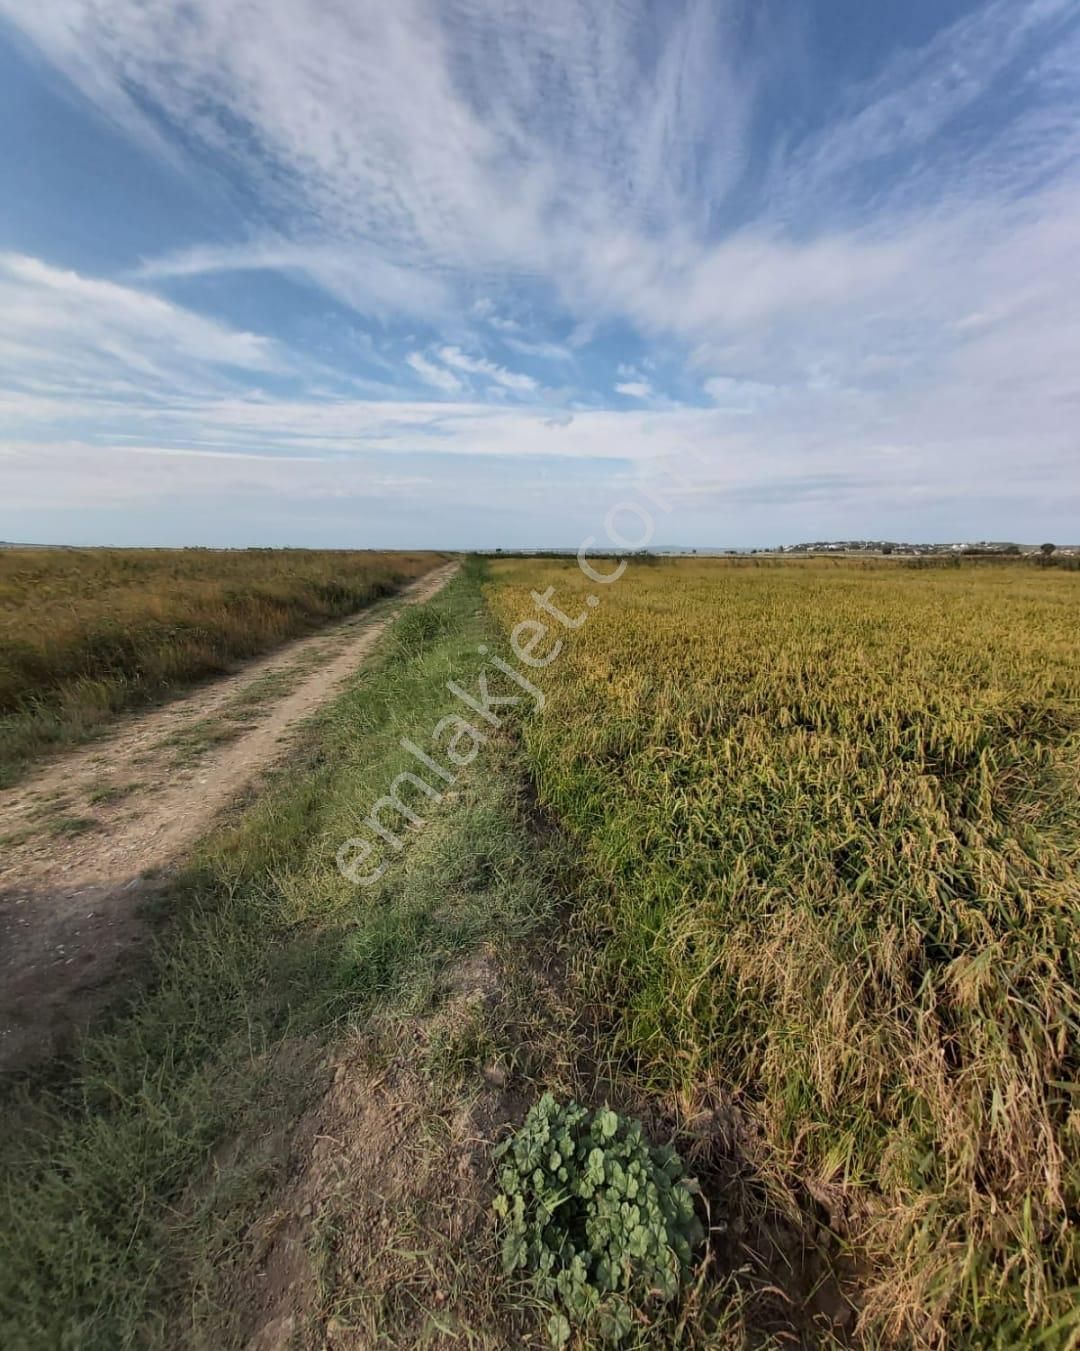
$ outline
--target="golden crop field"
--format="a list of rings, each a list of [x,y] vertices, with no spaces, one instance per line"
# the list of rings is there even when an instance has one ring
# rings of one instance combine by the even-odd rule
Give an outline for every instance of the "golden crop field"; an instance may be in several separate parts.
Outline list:
[[[161,694],[179,684],[223,671],[228,664],[358,609],[436,566],[446,556],[432,553],[269,550],[0,549],[0,780],[42,747],[84,731],[120,709]]]
[[[844,1237],[863,1290],[863,1327],[894,1343],[973,1345],[1065,1344],[1080,1331],[1080,1083],[1080,577],[1026,566],[916,568],[890,562],[635,562],[610,586],[590,584],[573,562],[513,561],[496,564],[488,595],[504,630],[538,613],[530,593],[554,587],[553,604],[582,625],[574,633],[546,620],[566,646],[547,669],[530,671],[548,701],[521,729],[542,803],[569,831],[583,857],[581,977],[613,1014],[612,1036],[657,1089],[692,1111],[718,1103],[734,1104],[778,1193],[812,1195]]]

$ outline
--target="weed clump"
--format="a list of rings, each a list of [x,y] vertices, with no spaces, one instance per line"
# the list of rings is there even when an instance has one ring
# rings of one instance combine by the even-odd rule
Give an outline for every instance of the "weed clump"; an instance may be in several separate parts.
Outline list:
[[[447,614],[437,606],[424,606],[405,611],[398,619],[394,627],[393,637],[396,648],[406,659],[416,658],[434,641],[446,631],[449,623]]]
[[[602,1341],[617,1344],[632,1331],[635,1309],[649,1302],[667,1303],[675,1299],[691,1265],[693,1248],[704,1236],[693,1202],[697,1183],[683,1176],[683,1164],[672,1146],[651,1147],[637,1121],[629,1121],[608,1108],[592,1113],[573,1102],[562,1108],[546,1093],[530,1112],[519,1131],[495,1150],[500,1191],[493,1204],[503,1230],[502,1261],[504,1273],[529,1272],[537,1298],[555,1308],[547,1327],[554,1345],[568,1342],[572,1328],[589,1324]]]

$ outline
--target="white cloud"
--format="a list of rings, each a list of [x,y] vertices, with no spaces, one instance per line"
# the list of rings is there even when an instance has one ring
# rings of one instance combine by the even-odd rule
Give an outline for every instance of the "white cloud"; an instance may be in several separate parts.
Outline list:
[[[833,209],[855,190],[851,175],[871,164],[923,148],[987,93],[1003,72],[1023,55],[1031,62],[1032,43],[1041,40],[1061,49],[1060,20],[1075,8],[1070,0],[990,0],[939,31],[925,46],[901,49],[873,78],[843,94],[825,128],[793,147],[790,154],[775,164],[771,190],[780,209],[806,211],[807,204],[827,194]],[[924,200],[932,194],[940,198],[953,196],[962,180],[986,173],[988,160],[998,159],[997,147],[967,142],[955,156],[942,147],[918,164],[914,175],[896,175],[897,187],[885,196],[911,197],[911,186],[916,185]],[[1071,88],[1058,87],[1051,97],[1075,102],[1078,87],[1076,67],[1071,71]],[[1038,97],[1020,116],[1029,127],[1041,117],[1043,103]]]
[[[514,372],[485,359],[469,356],[455,346],[443,346],[438,353],[446,364],[468,373],[483,377],[508,390],[521,393],[526,393],[537,390],[538,385],[536,380],[524,373]]]
[[[299,243],[267,239],[229,246],[198,246],[144,261],[134,273],[139,279],[156,281],[231,272],[276,271],[300,275],[361,313],[383,316],[420,316],[436,320],[451,311],[450,292],[443,278],[418,266],[405,267],[393,262],[374,249],[357,244]]]
[[[257,206],[252,239],[150,259],[123,285],[8,256],[0,265],[0,357],[14,384],[0,405],[13,434],[65,445],[71,467],[98,457],[104,480],[130,472],[125,436],[149,446],[215,441],[225,456],[267,448],[271,457],[375,454],[608,464],[701,450],[708,467],[693,474],[718,500],[835,503],[862,514],[874,503],[976,500],[989,490],[1040,511],[1056,474],[1056,501],[1075,499],[1077,402],[1073,352],[1080,346],[1080,189],[1080,27],[1070,0],[990,0],[860,83],[817,101],[812,131],[772,142],[770,160],[744,179],[761,88],[789,74],[790,47],[753,39],[735,0],[689,0],[681,6],[597,5],[590,0],[405,0],[334,5],[152,0],[0,0],[0,12],[108,118],[157,154],[185,155],[162,129],[174,122],[188,144],[227,167]],[[388,386],[386,404],[333,394],[334,382],[315,383],[299,354],[153,295],[149,284],[256,268],[297,274],[361,312],[410,324],[405,363],[418,378],[461,404],[409,402]],[[643,347],[662,339],[666,373],[688,349],[688,383],[716,406],[682,411],[663,402],[664,381],[644,363],[620,368],[616,391],[651,408],[563,413],[530,370],[514,370],[475,351],[596,368],[583,347],[626,325]],[[302,393],[255,396],[255,379],[288,373]],[[504,392],[528,397],[529,410],[493,406]],[[25,484],[38,472],[20,450]]]
[[[507,347],[522,355],[552,362],[571,362],[575,359],[573,352],[563,345],[545,340],[527,340],[514,337],[504,337],[503,341]]]
[[[426,383],[450,393],[460,392],[463,387],[462,382],[450,371],[433,363],[418,352],[413,352],[406,357],[406,362]]]
[[[193,384],[200,390],[220,388],[232,373],[273,373],[287,369],[288,359],[275,343],[264,337],[235,329],[143,290],[61,269],[23,254],[0,254],[0,361],[9,377],[25,389],[64,390],[97,401],[153,390],[175,391]]]
[[[714,224],[747,163],[757,92],[791,54],[768,27],[741,25],[735,0],[691,0],[660,15],[641,4],[598,12],[590,0],[554,0],[540,12],[522,0],[404,0],[331,7],[257,0],[241,8],[198,0],[179,8],[167,0],[54,0],[47,6],[0,0],[0,11],[114,121],[159,143],[155,111],[246,175],[269,215],[286,221],[292,238],[192,250],[144,265],[147,279],[268,266],[299,273],[364,312],[427,316],[437,323],[466,308],[462,292],[474,281],[540,280],[587,325],[609,316],[695,343],[812,306],[871,303],[882,286],[926,266],[924,244],[960,181],[997,196],[1026,181],[1076,135],[1079,78],[1068,62],[1042,50],[1077,43],[1076,29],[1063,30],[1071,0],[994,0],[944,28],[922,48],[902,51],[859,87],[838,95],[821,130],[775,147],[760,210],[739,234],[717,239]],[[892,173],[853,220],[837,221],[837,203],[850,203],[856,174],[883,157],[919,152],[1023,57],[1031,60],[1030,106],[981,146],[923,156],[908,173]],[[476,317],[509,333],[512,324],[487,296],[473,305]],[[882,203],[904,199],[905,220],[882,217]]]
[[[716,404],[730,408],[738,407],[748,411],[753,411],[769,400],[778,396],[780,392],[779,387],[765,382],[733,378],[729,376],[714,376],[704,381],[703,387],[706,393]]]
[[[367,300],[346,253],[375,246],[388,275],[377,278],[376,293],[408,291],[408,275],[417,270],[441,300],[440,283],[481,269],[550,276],[583,269],[583,240],[629,220],[648,230],[685,225],[688,193],[704,186],[722,196],[745,157],[743,130],[750,114],[747,76],[726,17],[734,5],[691,0],[682,14],[666,16],[663,41],[650,41],[648,16],[598,15],[589,0],[559,0],[540,11],[517,0],[466,0],[444,7],[420,0],[343,7],[281,6],[262,0],[241,8],[198,0],[180,10],[168,0],[59,0],[36,8],[0,0],[0,10],[111,119],[145,140],[160,118],[233,163],[254,185],[273,215],[287,218],[306,256],[264,246],[188,257],[188,267],[259,266],[311,269],[321,284],[340,286],[346,298]],[[155,276],[170,265],[150,263]]]
[[[936,440],[929,439],[919,415],[903,420],[904,400],[853,413],[843,399],[821,395],[772,414],[764,427],[715,409],[557,414],[471,405],[228,399],[176,406],[166,418],[155,412],[140,438],[138,416],[129,416],[132,440],[105,433],[91,440],[9,441],[4,462],[5,497],[11,511],[49,500],[57,509],[159,502],[174,494],[234,504],[240,514],[252,494],[285,504],[376,494],[377,483],[407,498],[418,519],[474,498],[523,512],[536,505],[535,469],[542,470],[552,510],[572,490],[576,510],[591,512],[598,523],[616,494],[649,490],[671,501],[672,511],[657,516],[677,534],[685,529],[688,513],[708,509],[714,542],[736,541],[766,517],[811,522],[823,512],[851,524],[880,511],[884,499],[892,512],[943,502],[957,521],[986,509],[988,481],[1014,521],[1071,512],[1080,504],[1077,484],[1062,483],[1055,469],[1067,432],[1018,459],[1011,447],[985,439],[999,407],[978,420],[937,418]],[[483,461],[498,465],[497,473],[467,467]],[[582,468],[591,465],[602,471],[582,480]],[[550,524],[539,535],[552,539]]]

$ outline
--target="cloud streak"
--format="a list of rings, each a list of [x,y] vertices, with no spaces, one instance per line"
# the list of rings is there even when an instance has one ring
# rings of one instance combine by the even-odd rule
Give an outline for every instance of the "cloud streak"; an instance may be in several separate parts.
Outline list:
[[[449,393],[456,393],[463,389],[462,381],[450,371],[433,363],[418,352],[412,352],[406,358],[406,362],[425,383]]]
[[[537,381],[527,374],[511,371],[484,358],[479,358],[468,355],[455,346],[443,346],[439,352],[440,357],[447,365],[489,381],[504,389],[520,393],[529,393],[537,389]]]
[[[222,380],[241,372],[247,377],[280,373],[288,368],[288,357],[275,342],[263,336],[239,330],[182,307],[148,291],[82,275],[22,254],[0,253],[0,359],[8,384],[25,389],[48,389],[82,398],[119,398],[137,391],[140,397],[193,389],[201,391],[222,387]]]
[[[733,0],[599,6],[587,0],[404,0],[346,5],[77,0],[30,6],[0,0],[0,13],[102,116],[150,152],[190,171],[208,160],[243,186],[253,216],[244,239],[199,241],[164,256],[134,260],[120,277],[92,277],[18,254],[0,257],[0,358],[10,373],[2,407],[19,442],[71,449],[79,439],[117,474],[131,472],[124,436],[189,465],[201,440],[222,457],[283,456],[368,455],[505,462],[508,483],[525,484],[521,464],[546,464],[554,482],[577,484],[570,462],[638,475],[657,457],[694,451],[700,499],[783,512],[830,502],[853,514],[925,511],[982,492],[988,514],[1006,497],[1037,518],[1054,474],[1060,503],[1075,495],[1080,249],[1072,223],[1080,212],[1080,17],[1070,0],[990,0],[916,44],[897,44],[807,109],[777,104],[809,59],[804,44],[774,40],[789,13],[782,3],[752,16]],[[364,336],[382,386],[337,350],[315,363],[301,345],[204,310],[219,282],[280,273],[369,322]],[[416,500],[432,512],[445,498],[415,482]],[[275,464],[270,492],[293,472]],[[24,486],[35,471],[20,449]]]

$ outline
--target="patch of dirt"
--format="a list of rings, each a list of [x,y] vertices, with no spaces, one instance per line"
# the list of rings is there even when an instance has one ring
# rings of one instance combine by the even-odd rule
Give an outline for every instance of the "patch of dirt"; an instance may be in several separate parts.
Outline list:
[[[279,757],[291,728],[315,711],[364,660],[393,618],[373,619],[363,611],[340,624],[284,646],[233,674],[147,713],[126,719],[108,738],[51,762],[17,788],[0,794],[0,1072],[20,1068],[54,1052],[104,1004],[119,972],[136,960],[147,933],[139,912],[148,895],[213,824],[214,818]],[[400,593],[407,605],[428,601],[457,570],[453,563],[414,582]]]
[[[230,1312],[230,1341],[251,1351],[320,1350],[357,1351],[377,1345],[399,1347],[461,1345],[465,1328],[467,1344],[478,1346],[528,1345],[519,1328],[512,1331],[480,1273],[496,1267],[490,1245],[492,1188],[489,1150],[508,1123],[521,1120],[528,1106],[481,1073],[474,1084],[439,1085],[421,1069],[429,1045],[496,997],[496,963],[481,954],[452,973],[446,1003],[433,1018],[407,1020],[373,1034],[357,1035],[332,1068],[330,1088],[297,1124],[288,1141],[285,1181],[267,1199],[247,1238],[247,1254],[225,1278],[214,1303]]]

